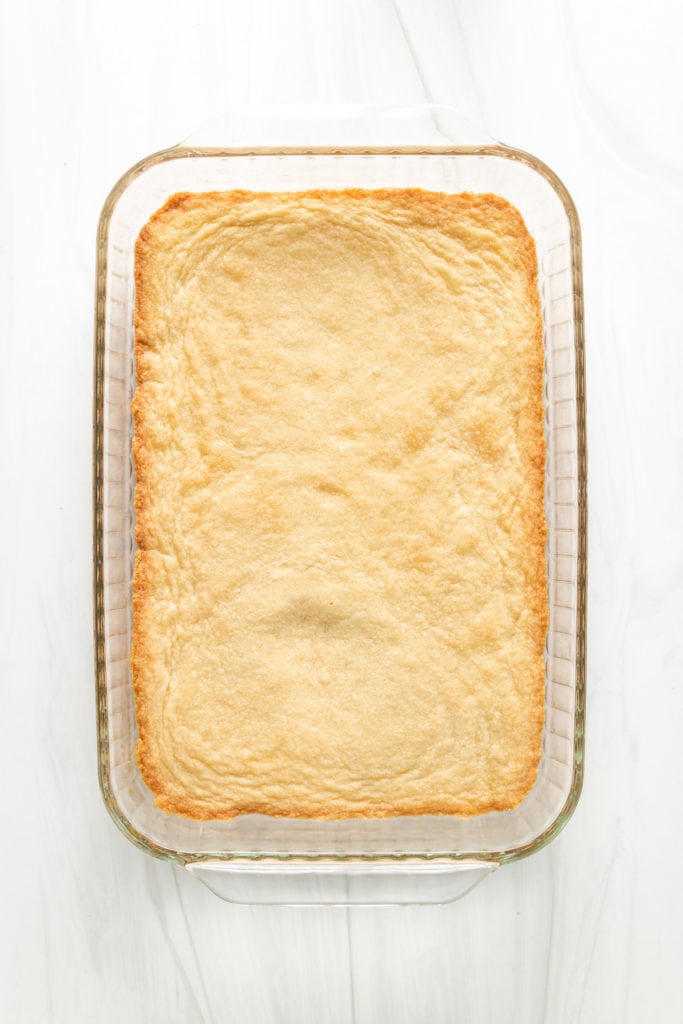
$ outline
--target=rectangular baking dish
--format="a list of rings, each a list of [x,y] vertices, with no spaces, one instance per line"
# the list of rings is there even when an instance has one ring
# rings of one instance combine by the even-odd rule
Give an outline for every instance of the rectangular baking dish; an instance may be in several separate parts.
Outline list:
[[[492,142],[448,108],[420,107],[403,109],[345,108],[263,108],[237,111],[202,129],[192,141],[151,156],[131,168],[114,187],[104,206],[99,225],[95,359],[94,499],[95,639],[100,782],[106,806],[123,833],[148,852],[185,866],[226,899],[247,902],[437,902],[455,899],[495,867],[538,850],[558,833],[576,806],[582,783],[584,720],[586,548],[586,461],[580,232],[575,208],[564,186],[552,172],[533,156]],[[513,810],[464,819],[448,816],[336,821],[285,820],[253,815],[222,822],[195,822],[158,811],[135,763],[136,724],[130,670],[132,564],[135,545],[130,403],[135,384],[133,353],[134,243],[143,224],[174,192],[240,189],[273,191],[346,188],[416,188],[452,192],[495,192],[518,207],[537,246],[545,351],[547,561],[550,622],[546,647],[546,711],[542,755],[537,783],[522,804]]]

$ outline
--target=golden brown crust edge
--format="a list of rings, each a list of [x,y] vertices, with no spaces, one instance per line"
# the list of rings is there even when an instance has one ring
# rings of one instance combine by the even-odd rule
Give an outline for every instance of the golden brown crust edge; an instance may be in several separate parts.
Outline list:
[[[546,559],[530,559],[527,566],[530,589],[534,597],[532,612],[539,681],[540,699],[530,711],[537,731],[537,747],[515,789],[487,801],[452,798],[406,805],[337,805],[332,812],[293,801],[289,804],[206,802],[168,791],[167,781],[157,769],[148,734],[147,694],[141,681],[151,664],[150,643],[145,618],[149,595],[153,590],[153,564],[147,545],[148,504],[146,500],[145,476],[150,457],[146,445],[146,402],[137,392],[132,404],[134,430],[133,451],[136,474],[135,509],[137,546],[133,587],[133,629],[131,667],[139,736],[135,753],[142,777],[160,810],[197,820],[227,820],[243,814],[266,814],[274,817],[318,820],[377,819],[407,815],[451,815],[463,817],[513,809],[523,801],[535,784],[539,768],[545,712],[543,686],[545,671],[543,654],[549,621]],[[502,197],[492,194],[426,192],[420,189],[340,190],[314,190],[282,194],[283,201],[299,198],[313,198],[333,202],[370,198],[398,204],[418,204],[437,217],[444,204],[452,208],[472,206],[496,210],[516,237],[520,261],[526,273],[530,309],[535,323],[536,360],[533,371],[535,386],[529,395],[524,422],[520,422],[520,437],[529,459],[529,482],[521,499],[531,550],[545,550],[547,528],[544,505],[546,445],[543,423],[543,389],[544,365],[543,332],[538,293],[536,248],[518,211]],[[222,204],[248,202],[258,198],[274,198],[272,193],[236,191],[229,193],[176,193],[154,214],[140,232],[135,249],[135,356],[137,385],[149,380],[146,359],[148,296],[145,287],[153,225],[180,208],[202,201],[209,205],[218,199]]]

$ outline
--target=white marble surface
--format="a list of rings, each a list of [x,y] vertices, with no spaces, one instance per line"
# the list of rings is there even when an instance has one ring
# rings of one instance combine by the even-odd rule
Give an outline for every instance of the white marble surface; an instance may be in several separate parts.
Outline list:
[[[683,223],[683,66],[678,53],[683,24],[676,0],[516,0],[234,0],[4,3],[0,4],[0,221],[2,486],[0,663],[3,814],[1,897],[0,1020],[20,1024],[207,1022],[411,1024],[675,1024],[683,1019],[683,886],[680,873],[683,704],[683,332],[680,313]],[[363,101],[402,104],[426,99],[454,104],[484,122],[492,135],[539,155],[561,175],[577,202],[584,233],[590,464],[589,681],[586,782],[579,808],[566,830],[547,850],[501,871],[458,904],[435,909],[279,910],[225,906],[187,875],[138,851],[115,830],[102,805],[97,785],[91,627],[91,392],[95,225],[101,203],[116,178],[139,157],[181,139],[208,117],[235,103]]]

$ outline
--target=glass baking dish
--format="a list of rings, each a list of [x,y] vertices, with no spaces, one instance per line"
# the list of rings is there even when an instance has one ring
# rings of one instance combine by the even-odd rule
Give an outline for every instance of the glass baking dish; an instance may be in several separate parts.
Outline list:
[[[423,106],[410,108],[247,108],[207,125],[185,144],[154,154],[131,168],[114,187],[104,206],[98,229],[95,362],[94,499],[95,638],[100,784],[107,808],[120,829],[143,850],[188,868],[225,899],[239,902],[334,903],[444,902],[459,897],[495,867],[539,850],[559,832],[576,806],[582,783],[584,724],[586,545],[586,470],[583,333],[580,232],[575,207],[560,180],[534,156],[494,143],[450,108]],[[147,218],[174,192],[243,189],[264,191],[349,188],[415,187],[448,192],[494,192],[518,207],[537,245],[545,352],[547,562],[550,617],[546,648],[546,711],[541,764],[534,788],[517,809],[467,818],[431,816],[377,820],[305,821],[249,815],[230,821],[198,822],[160,812],[143,782],[135,761],[136,724],[130,670],[132,564],[135,545],[130,403],[135,383],[133,355],[134,244]]]

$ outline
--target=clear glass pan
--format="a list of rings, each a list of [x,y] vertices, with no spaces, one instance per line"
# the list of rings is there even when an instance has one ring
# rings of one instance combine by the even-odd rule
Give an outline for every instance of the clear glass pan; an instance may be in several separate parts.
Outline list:
[[[583,764],[585,658],[586,514],[585,410],[580,229],[572,200],[558,178],[534,156],[491,142],[448,107],[402,108],[260,108],[236,111],[200,130],[192,141],[145,158],[125,174],[107,198],[99,223],[95,359],[94,516],[95,635],[100,781],[105,803],[122,832],[143,849],[192,869],[225,898],[253,902],[436,902],[460,896],[480,874],[539,849],[556,835],[574,810],[581,788]],[[495,192],[518,207],[537,245],[545,347],[545,400],[547,441],[546,504],[549,530],[547,557],[550,621],[547,643],[546,712],[542,759],[536,784],[519,808],[466,819],[444,816],[326,822],[246,816],[225,822],[195,822],[158,811],[135,763],[136,726],[129,664],[134,511],[130,403],[135,382],[133,361],[134,243],[143,224],[174,192],[239,189],[263,190],[412,187],[451,192]]]

